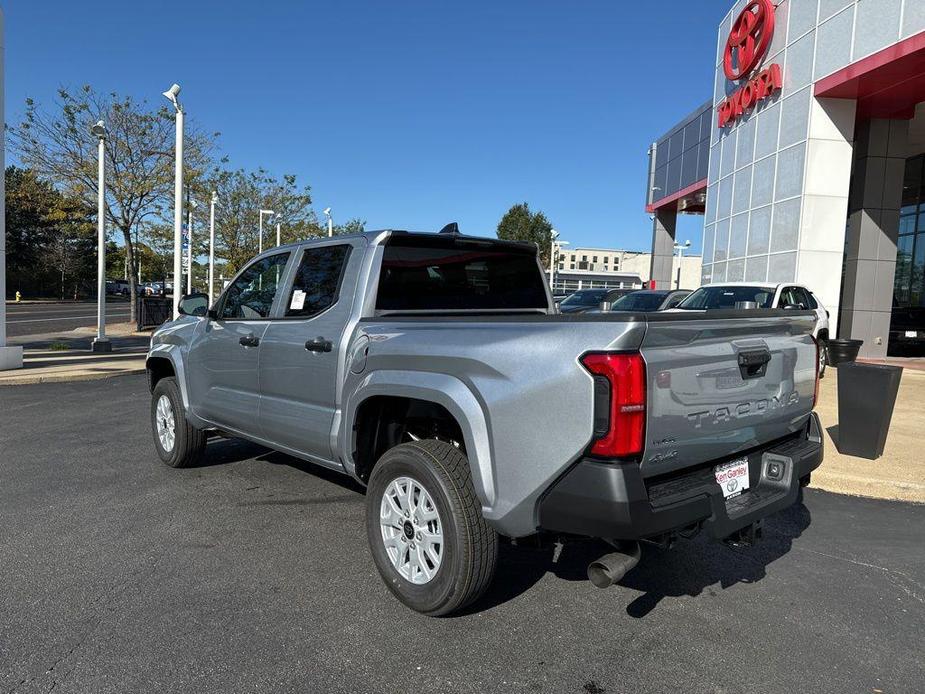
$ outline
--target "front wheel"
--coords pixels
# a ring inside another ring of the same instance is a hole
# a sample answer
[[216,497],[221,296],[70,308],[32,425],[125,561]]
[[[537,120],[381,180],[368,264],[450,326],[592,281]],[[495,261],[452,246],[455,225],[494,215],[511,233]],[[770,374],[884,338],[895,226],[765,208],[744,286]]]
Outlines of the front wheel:
[[386,452],[374,468],[367,491],[366,520],[368,539],[375,564],[387,587],[408,607],[427,615],[442,616],[461,610],[483,594],[493,578],[498,554],[498,536],[482,517],[480,505],[474,491],[467,458],[452,444],[435,440],[423,440],[399,445]]
[[176,468],[186,467],[197,461],[201,455],[206,443],[206,433],[187,423],[180,390],[174,377],[167,377],[158,381],[152,393],[151,418],[156,450],[160,459],[168,466]]

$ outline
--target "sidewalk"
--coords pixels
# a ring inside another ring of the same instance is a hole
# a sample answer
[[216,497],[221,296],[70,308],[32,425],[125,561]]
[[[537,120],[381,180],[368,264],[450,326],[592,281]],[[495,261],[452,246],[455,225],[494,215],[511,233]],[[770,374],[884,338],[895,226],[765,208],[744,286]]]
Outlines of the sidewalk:
[[[145,373],[145,358],[151,334],[135,332],[133,323],[118,323],[107,326],[107,335],[112,343],[113,351],[109,353],[93,353],[90,349],[96,328],[79,328],[73,331],[24,336],[10,339],[10,344],[20,344],[24,346],[23,369],[0,371],[0,386],[55,382],[94,380],[119,375]],[[66,349],[49,349],[53,345],[66,346]]]
[[925,413],[922,408],[925,398],[925,371],[913,367],[904,369],[883,457],[873,461],[840,454],[835,446],[838,436],[837,389],[838,369],[829,367],[820,384],[820,397],[816,408],[826,432],[825,443],[825,459],[821,467],[812,474],[812,487],[850,495],[903,500],[925,503],[925,455],[922,448],[922,435],[925,428]]

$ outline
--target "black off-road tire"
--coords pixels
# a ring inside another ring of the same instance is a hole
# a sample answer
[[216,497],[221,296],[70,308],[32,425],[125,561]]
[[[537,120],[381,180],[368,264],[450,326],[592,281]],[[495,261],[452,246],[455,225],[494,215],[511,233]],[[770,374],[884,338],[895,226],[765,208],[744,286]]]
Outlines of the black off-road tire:
[[820,338],[818,343],[819,347],[819,377],[824,378],[828,361],[828,338]]
[[[163,463],[174,468],[188,467],[200,459],[206,444],[207,436],[205,432],[191,425],[187,421],[179,387],[174,377],[165,377],[158,381],[152,393],[151,410],[151,425],[157,453]],[[158,404],[163,396],[170,402],[174,419],[174,443],[169,450],[163,445],[158,434]]]
[[[387,451],[373,469],[367,490],[366,519],[369,546],[376,566],[386,585],[399,600],[411,609],[430,616],[445,616],[461,610],[475,601],[485,592],[495,574],[498,552],[498,535],[483,518],[480,504],[472,484],[469,463],[465,455],[450,443],[434,440],[423,440],[398,445]],[[385,492],[393,481],[401,477],[410,477],[422,486],[432,498],[439,514],[444,540],[442,560],[433,578],[422,585],[413,584],[396,570],[386,550],[380,520],[380,509]]]

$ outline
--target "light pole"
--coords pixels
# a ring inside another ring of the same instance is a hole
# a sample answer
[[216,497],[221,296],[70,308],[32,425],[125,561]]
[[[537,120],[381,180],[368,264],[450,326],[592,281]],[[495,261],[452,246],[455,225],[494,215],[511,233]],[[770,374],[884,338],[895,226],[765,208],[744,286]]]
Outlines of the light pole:
[[[0,176],[0,370],[23,368],[23,349],[21,345],[11,346],[6,344],[6,310],[5,306],[6,288],[6,244],[5,221],[5,180]],[[0,11],[0,132],[4,127],[3,50],[3,30],[4,20],[2,8]],[[0,141],[0,170],[5,170],[4,141]]]
[[174,219],[174,247],[173,270],[173,318],[179,317],[180,283],[182,279],[182,239],[183,177],[183,120],[184,114],[178,98],[181,89],[179,85],[175,83],[163,95],[171,102],[175,109],[176,129],[175,174]]
[[263,209],[259,209],[259,228],[258,251],[258,255],[262,253],[263,227],[263,220],[265,214],[269,216],[275,214],[273,210]]
[[550,243],[550,289],[553,294],[555,290],[554,285],[554,281],[557,257],[559,248],[563,245],[569,245],[568,241],[558,241],[559,233],[554,229],[552,229],[550,234],[551,238]]
[[188,245],[187,252],[187,294],[192,294],[193,278],[193,211],[197,206],[196,200],[189,200],[188,218],[187,227],[187,241]]
[[683,259],[683,251],[691,246],[691,241],[688,240],[683,244],[674,243],[674,248],[678,253],[679,265],[676,278],[676,289],[680,289],[680,282]]
[[276,233],[276,245],[278,248],[281,244],[281,234],[279,217],[277,214]]
[[214,272],[214,240],[215,218],[215,206],[218,199],[217,193],[213,190],[210,203],[210,224],[209,247],[208,290],[208,299],[210,308],[213,302]]
[[90,349],[94,352],[112,352],[112,346],[106,335],[105,317],[106,301],[105,288],[106,284],[105,245],[105,140],[107,133],[104,123],[101,119],[91,127],[91,134],[98,138],[98,245],[97,282],[98,286],[97,317],[97,336],[93,341]]
[[328,237],[333,237],[333,225],[332,208],[328,207],[323,210],[323,212],[327,218]]

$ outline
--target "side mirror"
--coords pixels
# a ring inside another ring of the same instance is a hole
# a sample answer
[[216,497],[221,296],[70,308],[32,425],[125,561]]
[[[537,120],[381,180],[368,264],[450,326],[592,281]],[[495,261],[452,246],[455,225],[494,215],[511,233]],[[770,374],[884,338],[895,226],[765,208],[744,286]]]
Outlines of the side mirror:
[[804,308],[800,305],[798,304],[787,304],[783,306],[784,311],[785,310],[801,310]]
[[186,315],[196,317],[206,317],[208,310],[208,295],[200,292],[195,292],[181,297],[178,306],[178,312],[182,315]]

